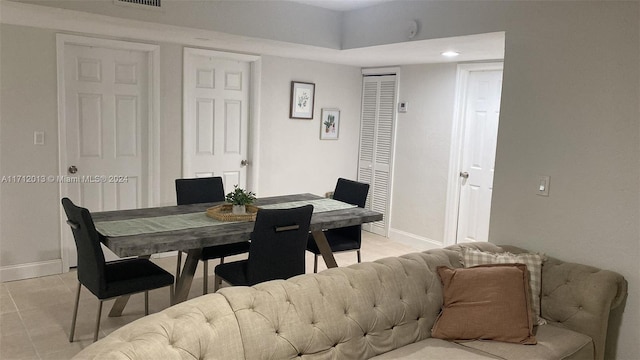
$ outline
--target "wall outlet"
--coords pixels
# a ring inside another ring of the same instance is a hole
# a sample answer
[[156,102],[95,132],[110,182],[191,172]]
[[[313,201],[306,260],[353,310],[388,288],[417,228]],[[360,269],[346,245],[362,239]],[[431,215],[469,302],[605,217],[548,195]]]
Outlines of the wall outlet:
[[398,105],[398,112],[401,113],[405,113],[407,112],[408,104],[407,102],[400,102]]

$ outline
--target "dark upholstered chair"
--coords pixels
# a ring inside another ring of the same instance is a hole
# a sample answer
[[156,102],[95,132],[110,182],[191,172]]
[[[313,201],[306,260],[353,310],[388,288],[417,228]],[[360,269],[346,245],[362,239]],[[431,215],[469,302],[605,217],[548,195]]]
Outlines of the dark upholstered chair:
[[96,230],[90,213],[86,208],[78,207],[68,198],[63,198],[62,203],[76,243],[78,257],[77,266],[78,285],[71,328],[69,341],[73,342],[78,309],[81,286],[83,285],[99,299],[99,304],[94,337],[95,342],[98,338],[103,301],[109,299],[123,295],[145,292],[145,315],[149,314],[148,299],[148,291],[167,286],[171,286],[170,296],[173,292],[174,276],[147,259],[135,258],[106,262],[101,247],[101,236]]
[[[332,252],[357,251],[357,261],[361,263],[361,235],[362,225],[357,225],[348,227],[325,230],[324,233],[331,248]],[[339,178],[333,195],[333,199],[337,200],[364,208],[369,190],[369,184],[354,181],[341,178]],[[312,235],[310,234],[307,245],[307,250],[314,253],[314,272],[317,272],[318,258],[321,254]]]
[[[222,179],[221,177],[207,177],[205,178],[175,179],[177,202],[178,205],[183,205],[225,201],[225,194]],[[249,251],[249,242],[240,242],[203,248],[202,255],[200,259],[204,263],[203,288],[203,294],[208,293],[208,260],[220,258],[220,263],[224,263],[224,257],[245,253]],[[178,254],[176,276],[179,276],[181,265],[181,253],[179,250]]]
[[258,211],[252,235],[248,259],[219,265],[215,269],[216,279],[215,284],[217,290],[221,279],[230,284],[238,286],[251,286],[261,282],[277,279],[286,279],[296,275],[305,274],[305,250],[313,208],[312,204],[300,207],[288,209],[262,209]]

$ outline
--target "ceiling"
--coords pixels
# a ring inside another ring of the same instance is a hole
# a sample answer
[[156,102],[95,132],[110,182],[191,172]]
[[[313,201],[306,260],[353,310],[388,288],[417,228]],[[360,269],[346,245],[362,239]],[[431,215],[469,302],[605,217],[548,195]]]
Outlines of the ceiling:
[[[434,63],[461,62],[492,60],[499,60],[504,58],[504,48],[505,32],[500,32],[445,38],[412,41],[376,46],[343,50],[333,49],[248,37],[202,31],[198,31],[199,35],[192,30],[184,33],[175,30],[162,34],[163,40],[210,48],[224,49],[231,51],[252,54],[260,54],[363,67],[374,67],[419,64]],[[455,50],[461,54],[456,57],[450,58],[442,56],[443,51]],[[154,36],[161,35],[155,31]],[[136,30],[139,35],[142,31]]]
[[343,11],[347,11],[372,6],[377,4],[395,0],[291,0],[291,1],[305,4],[328,9],[332,10]]
[[[341,50],[341,56],[345,63],[351,63],[366,67],[390,65],[402,65],[432,63],[460,62],[486,60],[496,60],[504,58],[504,48],[505,32],[500,32],[482,34],[405,42],[392,44],[345,50]],[[460,56],[448,58],[441,54],[446,51],[457,51]]]

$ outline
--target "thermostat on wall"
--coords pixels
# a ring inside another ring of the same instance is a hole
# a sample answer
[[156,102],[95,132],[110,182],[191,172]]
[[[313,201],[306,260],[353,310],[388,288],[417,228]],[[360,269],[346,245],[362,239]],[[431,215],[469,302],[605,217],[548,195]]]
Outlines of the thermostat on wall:
[[398,112],[401,113],[406,113],[407,111],[408,103],[406,102],[400,102],[398,105]]

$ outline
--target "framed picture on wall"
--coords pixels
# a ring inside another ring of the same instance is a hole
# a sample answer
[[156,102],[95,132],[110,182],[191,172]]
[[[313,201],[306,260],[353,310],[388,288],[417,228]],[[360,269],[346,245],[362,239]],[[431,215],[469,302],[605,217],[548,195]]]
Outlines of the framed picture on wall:
[[340,109],[327,109],[323,108],[321,114],[321,119],[320,140],[338,140],[340,117]]
[[314,103],[315,83],[310,83],[291,81],[291,95],[290,118],[295,119],[313,119],[314,111]]

